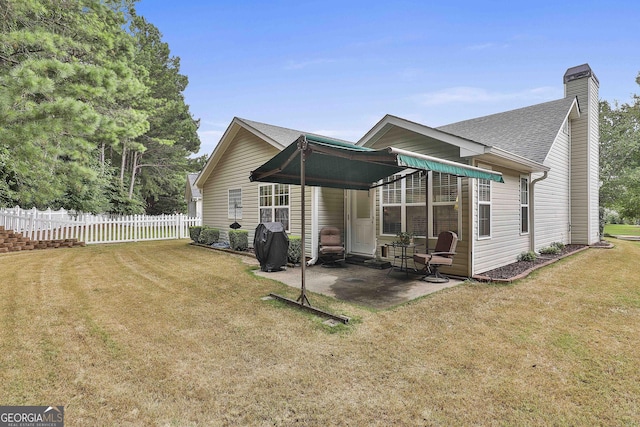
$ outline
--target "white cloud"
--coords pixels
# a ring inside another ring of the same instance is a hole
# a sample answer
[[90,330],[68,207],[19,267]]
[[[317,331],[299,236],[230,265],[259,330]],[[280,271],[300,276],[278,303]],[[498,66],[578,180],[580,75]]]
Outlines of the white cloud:
[[336,60],[327,58],[318,58],[310,60],[302,61],[296,61],[292,60],[288,61],[284,68],[287,70],[298,70],[303,69],[308,67],[332,63],[336,62]]
[[513,100],[523,100],[542,101],[561,97],[562,95],[558,88],[552,87],[542,87],[529,89],[517,92],[493,92],[482,88],[462,86],[445,89],[438,91],[419,94],[413,97],[415,101],[424,106],[434,106],[450,104],[470,104],[495,103]]
[[478,50],[497,49],[502,49],[507,48],[511,45],[504,43],[500,44],[491,42],[490,42],[479,44],[467,46],[468,51],[469,50]]

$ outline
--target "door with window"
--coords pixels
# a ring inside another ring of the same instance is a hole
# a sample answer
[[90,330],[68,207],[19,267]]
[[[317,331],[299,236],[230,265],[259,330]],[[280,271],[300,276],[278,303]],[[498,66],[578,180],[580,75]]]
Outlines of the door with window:
[[359,191],[353,190],[351,193],[351,233],[350,252],[367,255],[373,255],[375,252],[375,242],[374,223],[372,202],[374,195],[371,191]]

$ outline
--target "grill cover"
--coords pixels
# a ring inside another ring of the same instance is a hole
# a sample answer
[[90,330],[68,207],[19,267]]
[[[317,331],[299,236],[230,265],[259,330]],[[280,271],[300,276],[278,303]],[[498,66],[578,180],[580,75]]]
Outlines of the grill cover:
[[278,222],[268,222],[266,223],[260,223],[256,228],[254,238],[254,250],[256,258],[259,261],[262,271],[268,272],[279,271],[286,265],[288,256],[289,239],[282,223]]

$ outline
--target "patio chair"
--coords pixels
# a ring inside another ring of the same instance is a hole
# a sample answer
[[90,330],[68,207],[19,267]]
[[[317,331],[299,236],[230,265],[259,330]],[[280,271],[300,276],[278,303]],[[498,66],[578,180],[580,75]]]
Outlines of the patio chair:
[[344,245],[341,240],[340,230],[336,227],[330,226],[326,226],[321,229],[320,233],[319,256],[322,266],[337,266],[339,262],[343,266],[346,260],[345,255],[345,250]]
[[449,282],[449,278],[442,275],[439,271],[440,266],[451,266],[455,255],[455,251],[458,239],[456,233],[449,231],[443,231],[438,236],[434,252],[425,254],[416,253],[413,256],[414,263],[424,265],[422,269],[426,274],[421,280],[439,283]]

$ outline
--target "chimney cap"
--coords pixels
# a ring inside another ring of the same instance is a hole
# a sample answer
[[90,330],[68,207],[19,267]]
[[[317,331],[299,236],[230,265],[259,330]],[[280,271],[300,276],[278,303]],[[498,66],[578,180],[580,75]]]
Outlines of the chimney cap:
[[581,65],[569,68],[565,73],[563,79],[565,84],[569,82],[587,77],[593,77],[599,85],[599,81],[593,72],[588,63],[586,63]]

